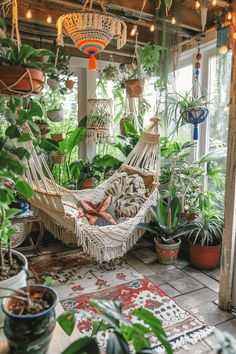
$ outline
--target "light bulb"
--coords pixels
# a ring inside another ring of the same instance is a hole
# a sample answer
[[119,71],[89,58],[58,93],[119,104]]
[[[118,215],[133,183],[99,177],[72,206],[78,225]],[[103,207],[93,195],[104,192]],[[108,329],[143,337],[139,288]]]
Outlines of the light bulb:
[[50,13],[47,18],[47,23],[51,24],[52,22],[52,17]]
[[195,3],[195,7],[197,10],[200,9],[201,5],[199,0],[196,0]]
[[233,39],[236,40],[236,32],[234,32],[233,35]]
[[150,27],[150,31],[153,32],[155,31],[155,26],[153,22],[152,25]]
[[130,33],[130,36],[133,36],[131,37],[135,36],[137,29],[137,25],[134,25]]
[[32,12],[30,8],[30,6],[27,10],[26,14],[26,18],[28,19],[32,19]]
[[224,45],[218,48],[219,55],[220,54],[222,54],[223,55],[227,53],[228,51],[228,47],[225,45]]
[[216,6],[217,2],[217,0],[212,0],[212,6]]
[[174,25],[176,24],[176,19],[174,14],[172,14],[171,20],[171,24]]
[[232,20],[232,14],[233,13],[229,12],[227,14],[227,20],[230,21]]

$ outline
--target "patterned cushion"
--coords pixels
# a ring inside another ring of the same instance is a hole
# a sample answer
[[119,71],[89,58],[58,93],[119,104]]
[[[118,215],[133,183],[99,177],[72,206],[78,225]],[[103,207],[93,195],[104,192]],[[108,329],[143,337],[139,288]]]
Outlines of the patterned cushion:
[[146,193],[146,189],[142,178],[136,174],[129,175],[125,172],[121,172],[123,173],[118,173],[111,177],[108,182],[105,192],[106,195],[112,195],[115,205],[115,209],[117,217],[134,217],[140,209],[143,204],[147,198]]
[[82,200],[79,202],[85,213],[85,217],[86,217],[90,225],[96,225],[100,226],[113,225],[117,224],[117,221],[115,219],[114,206],[112,202],[112,196],[108,196],[101,201],[97,204],[93,203],[89,201]]
[[127,165],[123,165],[123,171],[127,173],[129,175],[136,174],[142,177],[145,186],[148,191],[152,191],[153,186],[156,186],[156,183],[155,174],[150,172],[145,171],[139,168],[137,168]]
[[64,208],[66,216],[77,219],[79,222],[88,224],[88,222],[85,216],[84,215],[83,209],[78,207],[77,206],[75,203],[67,201],[63,201]]

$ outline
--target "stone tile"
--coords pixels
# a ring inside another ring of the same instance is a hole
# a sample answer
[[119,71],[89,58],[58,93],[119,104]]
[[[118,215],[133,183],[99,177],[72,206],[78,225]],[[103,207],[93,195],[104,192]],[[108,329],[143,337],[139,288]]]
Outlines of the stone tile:
[[156,274],[153,271],[143,263],[136,257],[132,254],[130,253],[128,253],[123,257],[127,263],[131,266],[139,273],[145,276],[150,275]]
[[211,325],[216,325],[229,319],[232,318],[232,315],[219,309],[213,302],[216,299],[217,295],[212,289],[203,288],[193,292],[183,295],[176,297],[175,300],[181,307],[190,312],[205,323]]
[[190,353],[199,354],[203,354],[212,353],[212,352],[208,345],[202,341],[199,341],[199,342],[193,345],[187,345],[183,348],[179,350],[174,351],[175,354],[186,354]]
[[131,249],[143,248],[147,247],[150,248],[154,248],[153,243],[150,241],[146,239],[142,238],[134,245],[135,246]]
[[166,272],[170,270],[174,270],[177,268],[173,265],[164,265],[157,262],[159,261],[154,262],[156,263],[152,263],[147,266],[155,273],[159,273]]
[[177,279],[183,278],[186,275],[181,270],[177,269],[171,269],[171,270],[164,272],[163,271],[160,273],[153,275],[152,274],[152,279],[155,283],[161,285],[159,284],[164,284],[169,283],[174,280]]
[[174,264],[175,266],[176,267],[181,269],[186,267],[189,266],[189,261],[184,259],[177,258]]
[[204,285],[196,280],[190,276],[186,276],[180,279],[169,282],[169,284],[183,294],[191,292],[195,290],[197,290],[204,287]]
[[141,261],[145,264],[149,264],[153,263],[157,261],[157,256],[155,252],[149,248],[140,248],[142,249],[137,249],[132,251],[133,256],[134,255]]
[[233,318],[216,326],[216,328],[222,331],[225,331],[229,333],[235,337],[236,337],[236,318]]
[[[171,286],[167,284],[163,284],[161,287],[161,291],[162,289],[168,296],[173,298],[174,297],[182,294]],[[156,285],[158,285],[157,283]],[[149,278],[150,280],[150,277]]]
[[204,285],[211,289],[212,290],[218,293],[219,291],[219,282],[211,278],[205,274],[201,273],[194,273],[196,274],[192,274],[192,277],[200,282]]
[[220,268],[216,267],[218,268],[212,269],[214,270],[203,271],[203,273],[218,281],[220,280]]

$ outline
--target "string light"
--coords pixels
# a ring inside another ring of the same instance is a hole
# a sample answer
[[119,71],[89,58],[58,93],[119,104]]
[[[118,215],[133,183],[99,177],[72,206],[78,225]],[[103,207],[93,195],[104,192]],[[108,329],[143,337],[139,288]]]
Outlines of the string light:
[[135,35],[137,31],[137,25],[134,25],[130,33],[130,36],[133,36],[131,37],[135,36]]
[[233,39],[236,40],[236,32],[234,32],[233,35]]
[[28,19],[32,19],[32,12],[30,6],[27,10],[26,14],[26,18]]
[[201,5],[199,0],[196,0],[195,3],[195,7],[197,10],[200,9]]
[[47,23],[51,24],[52,22],[52,17],[50,13],[47,18]]
[[172,14],[171,20],[171,24],[174,25],[176,24],[176,19],[174,14]]
[[227,14],[227,20],[230,21],[232,20],[232,14],[233,13],[229,12]]
[[150,31],[153,32],[155,31],[155,26],[153,22],[150,27]]
[[212,6],[216,6],[217,4],[217,0],[212,0]]

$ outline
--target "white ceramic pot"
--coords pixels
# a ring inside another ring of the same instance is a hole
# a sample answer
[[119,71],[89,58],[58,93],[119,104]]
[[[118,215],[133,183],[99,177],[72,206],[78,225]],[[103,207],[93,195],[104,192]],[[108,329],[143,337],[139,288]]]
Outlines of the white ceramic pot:
[[61,109],[57,110],[53,110],[47,111],[47,115],[49,119],[53,122],[59,122],[63,120],[63,110]]
[[59,82],[57,80],[53,79],[48,79],[47,82],[48,86],[53,90],[56,90],[59,86]]
[[[0,292],[1,296],[5,296],[11,293],[11,291],[6,290],[2,290],[1,287],[7,288],[14,289],[14,290],[19,289],[27,285],[27,275],[24,269],[28,270],[28,262],[25,256],[17,251],[16,250],[12,250],[12,254],[16,256],[21,262],[22,262],[24,270],[23,268],[19,273],[12,277],[6,280],[1,281],[0,284]],[[0,306],[0,327],[4,326],[3,325],[4,319],[4,315]],[[2,302],[2,298],[0,301],[0,305],[1,305]]]

